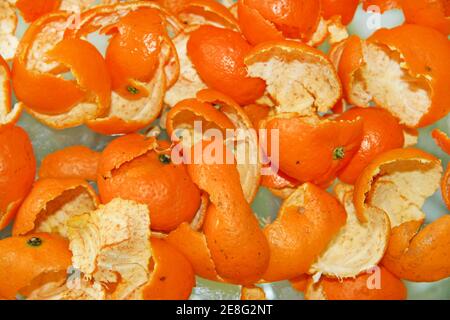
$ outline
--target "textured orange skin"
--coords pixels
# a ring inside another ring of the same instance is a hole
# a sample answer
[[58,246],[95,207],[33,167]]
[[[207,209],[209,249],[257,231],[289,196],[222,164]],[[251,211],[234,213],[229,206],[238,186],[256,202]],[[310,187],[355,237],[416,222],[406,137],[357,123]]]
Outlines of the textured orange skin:
[[90,148],[83,146],[72,146],[57,151],[47,155],[42,161],[39,171],[39,178],[75,178],[93,181],[97,180],[97,169],[100,158],[100,153],[92,150]]
[[151,238],[152,254],[152,258],[155,264],[148,283],[145,286],[142,293],[145,300],[187,300],[191,294],[192,290],[195,285],[195,276],[191,265],[187,259],[176,249],[164,240],[155,238]]
[[264,290],[259,287],[253,286],[245,287],[244,285],[241,289],[241,300],[248,300],[253,301],[262,300],[266,300],[266,296]]
[[[251,284],[260,279],[267,267],[269,260],[269,246],[261,229],[258,222],[244,196],[240,183],[240,178],[235,164],[208,164],[204,163],[187,165],[189,174],[196,185],[202,190],[209,194],[211,203],[207,210],[203,226],[203,231],[206,237],[208,247],[218,275],[228,282],[240,284]],[[226,155],[229,151],[224,147],[223,154]],[[209,144],[204,141],[203,145],[204,149]]]
[[94,190],[86,181],[79,179],[53,179],[49,178],[39,180],[35,183],[31,191],[25,199],[17,214],[13,227],[13,231],[12,232],[14,236],[21,236],[33,232],[36,226],[35,225],[36,221],[39,217],[40,212],[45,209],[48,203],[62,195],[66,191],[81,188],[85,189],[90,195],[93,202],[97,205],[99,204],[99,200]]
[[200,276],[200,277],[214,281],[220,281],[216,271],[206,239],[205,235],[202,232],[196,231],[186,223],[182,223],[179,227],[168,234],[166,240],[186,256],[192,265],[196,275]]
[[339,172],[338,176],[340,180],[348,184],[354,184],[359,175],[368,164],[379,154],[392,149],[401,148],[404,144],[404,137],[403,130],[396,118],[391,115],[388,111],[380,108],[360,108],[356,107],[349,110],[339,116],[337,120],[354,120],[360,117],[363,122],[363,139],[359,149],[345,168]]
[[346,212],[339,202],[333,197],[318,187],[309,183],[307,183],[299,188],[304,188],[304,208],[292,207],[286,207],[281,209],[276,220],[271,224],[265,227],[264,231],[270,246],[270,261],[268,269],[262,278],[266,281],[271,282],[292,279],[307,273],[310,267],[318,256],[326,247],[346,221]]
[[[98,185],[101,199],[104,204],[117,197],[124,199],[137,201],[148,205],[152,224],[152,229],[158,231],[169,231],[175,229],[180,223],[191,221],[200,205],[200,192],[191,181],[183,164],[176,165],[172,163],[164,165],[159,159],[159,153],[170,154],[170,147],[168,152],[162,152],[158,153],[153,150],[148,149],[147,142],[154,143],[154,139],[147,140],[143,135],[135,134],[118,138],[103,151],[99,166]],[[169,145],[158,141],[159,146],[168,149]],[[123,157],[124,161],[115,161]],[[130,142],[136,144],[130,147]],[[111,166],[113,162],[117,163]]]
[[[359,148],[363,134],[363,122],[359,120],[349,122],[329,121],[325,120],[317,124],[308,123],[307,119],[294,116],[290,118],[275,118],[268,120],[265,127],[269,130],[279,129],[279,159],[280,169],[289,176],[301,182],[312,182],[318,184],[322,184],[334,179],[339,171],[347,165]],[[344,147],[344,158],[334,160],[333,157],[334,150],[340,147]],[[271,144],[269,134],[269,147]]]
[[[264,41],[275,40],[275,36],[281,33],[281,37],[299,39],[305,41],[309,40],[317,28],[321,15],[321,1],[313,0],[271,0],[267,1],[251,0],[239,0],[239,21],[245,36],[253,43],[255,39]],[[249,25],[253,22],[252,17],[258,17],[257,24],[253,27]],[[240,15],[244,9],[248,14]],[[266,31],[270,30],[266,37]],[[259,41],[254,44],[262,42],[263,41]],[[258,33],[262,35],[255,35]]]
[[431,27],[441,32],[447,36],[450,32],[450,4],[448,0],[418,0],[412,1],[404,0],[400,0],[405,17],[407,23],[416,24]]
[[14,217],[20,205],[30,190],[34,181],[36,169],[36,163],[31,142],[27,134],[22,128],[13,126],[0,128],[0,230],[6,227]]
[[440,160],[432,155],[418,149],[412,148],[406,148],[404,149],[395,149],[387,151],[375,157],[365,169],[361,173],[356,181],[354,186],[353,201],[356,211],[356,213],[360,221],[366,221],[364,212],[366,209],[366,201],[371,191],[374,180],[379,173],[380,167],[387,163],[398,161],[419,159],[425,161],[440,163]]
[[249,118],[252,123],[254,128],[257,130],[259,129],[259,125],[261,121],[265,119],[269,115],[270,109],[270,107],[266,105],[256,104],[251,104],[243,107],[242,108]]
[[16,8],[20,11],[25,21],[29,23],[34,21],[43,15],[49,13],[58,9],[61,3],[61,0],[17,0],[16,4]]
[[106,53],[105,60],[112,79],[112,88],[122,96],[128,99],[138,99],[148,95],[141,92],[135,95],[131,94],[127,89],[128,86],[136,87],[133,81],[149,82],[153,76],[158,66],[161,47],[160,38],[164,33],[163,23],[158,10],[151,8],[142,8],[138,10],[130,12],[117,23],[107,28],[107,34],[112,35]]
[[370,6],[376,6],[380,8],[380,12],[382,13],[386,11],[394,9],[398,9],[401,7],[400,2],[403,0],[362,0],[363,5],[363,9],[367,11],[367,8],[368,10]]
[[[0,240],[0,295],[5,298],[10,300],[15,299],[17,293],[22,289],[29,285],[33,279],[44,273],[51,272],[65,272],[71,264],[71,254],[68,241],[57,235],[51,234],[40,233],[38,234],[31,234],[27,236],[16,237],[12,237]],[[40,247],[31,247],[26,242],[33,237],[38,237],[43,241]]]
[[341,16],[341,21],[343,25],[348,25],[352,20],[356,11],[357,7],[359,3],[359,0],[321,0],[322,4],[323,13],[323,17],[327,20],[335,16]]
[[[434,123],[448,114],[450,107],[447,102],[450,101],[450,92],[448,89],[448,83],[450,83],[450,50],[450,43],[446,36],[431,28],[415,25],[404,25],[391,29],[381,29],[374,33],[367,41],[387,46],[401,53],[406,65],[411,75],[420,78],[431,78],[428,82],[431,89],[430,97],[432,101],[431,105],[427,113],[423,115],[416,127],[420,128]],[[414,37],[409,36],[414,33]]]
[[380,267],[381,289],[369,289],[367,285],[368,278],[373,275],[369,273],[365,273],[358,276],[354,279],[348,278],[341,281],[324,277],[320,282],[327,300],[405,300],[407,296],[407,290],[403,282],[390,273],[387,269]]
[[239,30],[238,22],[231,12],[223,5],[221,3],[214,0],[186,0],[180,7],[176,12],[179,14],[186,13],[190,13],[202,16],[208,21],[218,23],[230,29]]
[[387,251],[382,261],[383,265],[399,278],[419,282],[429,282],[441,280],[450,276],[450,259],[448,259],[448,249],[450,246],[450,216],[446,215],[438,219],[426,226],[421,230],[422,221],[410,221],[402,224],[392,230]]
[[353,77],[355,72],[362,67],[363,63],[363,56],[361,39],[358,37],[353,35],[346,39],[341,42],[344,47],[342,51],[341,57],[337,65],[338,75],[341,80],[345,99],[351,104],[355,104],[350,95],[350,92],[353,90],[352,85]]
[[230,30],[205,25],[192,32],[187,44],[187,49],[188,55],[198,73],[204,82],[211,88],[222,92],[230,97],[241,105],[252,103],[258,98],[263,95],[265,88],[265,82],[261,79],[248,77],[246,67],[244,63],[244,56],[250,51],[251,47],[249,43],[237,32]]
[[257,10],[250,7],[244,3],[245,2],[241,0],[237,2],[238,13],[240,28],[248,41],[253,45],[267,41],[283,40],[284,38],[283,34],[276,28],[274,24],[264,18]]

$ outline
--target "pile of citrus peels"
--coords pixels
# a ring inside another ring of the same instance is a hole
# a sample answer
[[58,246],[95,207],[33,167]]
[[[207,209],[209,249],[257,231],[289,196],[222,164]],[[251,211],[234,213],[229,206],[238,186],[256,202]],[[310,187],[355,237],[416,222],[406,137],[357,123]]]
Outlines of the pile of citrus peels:
[[[188,299],[196,284],[195,277],[241,286],[242,300],[266,299],[261,284],[286,280],[307,299],[407,299],[407,289],[402,281],[431,282],[450,277],[450,215],[429,222],[422,206],[440,188],[445,205],[450,209],[450,166],[444,174],[441,159],[416,147],[420,129],[434,124],[450,112],[450,41],[449,1],[362,1],[364,10],[402,8],[407,22],[395,28],[378,30],[365,40],[346,32],[360,1],[336,0],[240,0],[226,5],[212,0],[99,1],[67,0],[52,1],[0,0],[0,231],[12,224],[12,235],[0,241],[0,299],[86,299],[107,300],[136,299]],[[37,165],[31,142],[25,131],[15,124],[24,110],[45,125],[58,130],[84,125],[103,135],[120,135],[99,152],[78,144],[49,154]],[[274,221],[260,222],[251,205],[260,187],[265,187],[283,201]],[[450,155],[450,138],[437,128],[432,134],[439,148]],[[15,31],[19,14],[30,25],[19,40]],[[332,46],[327,54],[316,47],[327,41]],[[94,46],[93,38],[103,38],[105,49]],[[18,102],[12,107],[13,91]]]

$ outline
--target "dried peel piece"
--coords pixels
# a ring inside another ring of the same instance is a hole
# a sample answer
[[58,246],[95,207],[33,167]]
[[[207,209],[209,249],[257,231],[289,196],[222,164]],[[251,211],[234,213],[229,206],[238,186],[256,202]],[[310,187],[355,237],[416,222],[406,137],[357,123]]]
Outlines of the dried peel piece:
[[316,261],[309,270],[309,274],[318,274],[341,279],[349,277],[354,277],[364,272],[377,265],[383,257],[387,246],[391,228],[389,218],[386,213],[379,209],[374,207],[369,207],[365,212],[366,222],[361,222],[356,215],[353,203],[353,187],[349,185],[337,184],[334,189],[336,196],[346,209],[347,217],[346,224],[341,228],[339,232],[320,255]]
[[250,76],[261,78],[266,81],[268,94],[276,103],[277,112],[293,112],[303,115],[314,115],[317,111],[326,112],[332,108],[342,95],[341,84],[332,64],[324,54],[318,50],[297,42],[287,41],[275,41],[262,44],[255,47],[248,53],[244,60]]
[[369,207],[376,207],[386,212],[389,216],[391,222],[391,226],[395,227],[405,222],[413,220],[422,221],[425,217],[425,213],[421,209],[426,199],[432,195],[438,188],[442,172],[442,168],[440,160],[429,154],[418,149],[395,149],[381,154],[374,159],[363,171],[355,183],[354,196],[353,200],[358,218],[362,221],[366,221],[365,210]]
[[49,179],[40,179],[34,184],[33,188],[23,203],[19,210],[13,226],[13,235],[24,235],[33,232],[40,232],[57,233],[63,237],[67,238],[67,222],[72,216],[82,214],[96,209],[99,204],[99,200],[93,189],[88,183],[83,180],[77,179]]

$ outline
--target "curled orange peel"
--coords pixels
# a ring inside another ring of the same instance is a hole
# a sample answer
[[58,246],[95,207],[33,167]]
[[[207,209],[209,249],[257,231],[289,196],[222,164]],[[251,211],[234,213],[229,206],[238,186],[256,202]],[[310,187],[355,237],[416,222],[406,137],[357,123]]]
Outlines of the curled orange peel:
[[[59,12],[49,14],[35,21],[27,30],[21,41],[13,63],[12,74],[13,85],[20,104],[23,104],[27,111],[39,120],[52,127],[60,129],[79,125],[88,120],[104,113],[109,109],[110,97],[110,81],[106,66],[103,58],[93,45],[83,40],[63,40],[63,35],[68,13]],[[66,80],[60,75],[69,69],[76,80]]]
[[[448,68],[447,62],[450,56],[450,49],[447,38],[436,30],[418,25],[407,24],[391,29],[380,29],[364,42],[355,36],[347,41],[339,62],[338,71],[343,83],[345,96],[348,102],[360,106],[369,106],[372,101],[379,106],[388,110],[395,116],[400,119],[402,124],[412,128],[419,128],[432,124],[446,115],[449,110],[446,105],[449,93],[445,88],[449,75],[442,71]],[[409,34],[416,34],[413,40],[409,39]]]
[[71,254],[67,240],[55,234],[39,233],[29,234],[31,235],[10,237],[0,241],[0,295],[6,299],[10,300],[14,300],[18,295],[22,294],[38,284],[37,279],[41,278],[46,278],[46,280],[64,278],[71,263]]
[[432,195],[438,189],[441,177],[442,171],[441,161],[432,155],[418,149],[410,148],[406,149],[396,149],[385,152],[379,155],[365,168],[356,181],[354,188],[353,200],[358,218],[362,221],[367,221],[364,213],[367,208],[372,207],[376,207],[385,211],[389,216],[391,222],[391,226],[395,227],[409,221],[423,221],[425,217],[422,207],[426,199]]
[[270,259],[269,266],[262,279],[269,282],[292,279],[307,273],[315,261],[345,224],[347,216],[343,207],[334,197],[313,184],[307,183],[302,185],[283,202],[276,220],[263,229],[270,247]]
[[[104,134],[122,134],[134,132],[145,127],[158,117],[162,109],[165,91],[175,83],[179,75],[180,64],[176,50],[169,36],[171,32],[175,38],[182,28],[180,22],[166,10],[156,3],[149,1],[139,1],[132,3],[120,3],[95,7],[83,12],[80,17],[79,29],[65,31],[65,38],[80,38],[96,32],[113,34],[108,46],[106,56],[107,64],[113,79],[113,91],[111,95],[111,107],[107,113],[90,120],[87,124],[92,130]],[[142,40],[151,36],[151,45]],[[130,47],[135,47],[137,51],[130,50]]]
[[188,26],[196,26],[205,24],[209,24],[223,27],[235,30],[239,30],[239,25],[237,20],[229,10],[222,3],[212,0],[186,0],[188,1],[183,1],[179,8],[176,9],[177,16],[182,22]]
[[91,211],[97,208],[99,204],[99,200],[93,188],[86,182],[80,179],[53,179],[49,178],[39,180],[34,184],[33,188],[21,206],[14,222],[12,234],[16,236],[24,235],[36,232],[58,233],[61,236],[67,238],[67,228],[66,223],[72,216]]

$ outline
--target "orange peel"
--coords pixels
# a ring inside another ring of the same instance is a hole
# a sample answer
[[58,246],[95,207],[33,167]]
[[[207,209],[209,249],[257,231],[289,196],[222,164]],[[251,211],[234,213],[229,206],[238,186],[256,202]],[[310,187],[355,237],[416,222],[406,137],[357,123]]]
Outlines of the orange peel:
[[[69,13],[58,12],[46,15],[35,21],[27,30],[20,43],[13,63],[12,74],[13,85],[20,104],[24,106],[30,114],[49,126],[59,129],[81,125],[89,119],[97,117],[108,110],[110,101],[110,81],[106,66],[103,58],[93,45],[83,40],[63,40],[64,30]],[[67,70],[71,71],[77,81],[63,79],[61,73]],[[59,77],[52,73],[60,73]],[[49,90],[53,94],[48,94]]]
[[11,237],[0,240],[0,295],[7,299],[12,300],[26,288],[30,286],[35,279],[43,275],[48,275],[55,276],[61,273],[64,277],[71,263],[71,253],[69,249],[68,241],[57,235],[42,233],[37,233],[25,236]]
[[248,75],[246,67],[244,63],[244,58],[251,49],[251,45],[245,40],[239,32],[227,29],[204,25],[190,33],[189,39],[187,43],[187,53],[201,79],[212,89],[219,90],[232,98],[241,105],[252,103],[263,95],[265,87],[264,81]]
[[426,199],[432,195],[438,189],[442,171],[441,161],[432,155],[418,149],[410,148],[408,149],[394,149],[383,153],[377,156],[363,171],[358,178],[355,184],[353,201],[356,209],[356,214],[361,221],[366,221],[364,214],[365,210],[369,207],[376,207],[385,211],[389,216],[391,222],[391,226],[395,227],[409,221],[422,221],[425,217],[425,213],[421,209]]
[[107,203],[117,197],[147,204],[151,215],[153,231],[169,231],[174,229],[183,222],[191,222],[200,206],[200,192],[189,177],[184,164],[175,164],[170,157],[171,150],[169,144],[137,134],[130,134],[117,139],[109,144],[102,153],[98,169],[98,186],[101,199],[103,203]]
[[253,48],[246,56],[244,60],[250,76],[262,78],[267,84],[266,91],[275,102],[277,112],[295,112],[301,115],[311,115],[317,112],[326,112],[332,108],[342,95],[341,83],[330,60],[321,52],[304,44],[291,41],[276,41],[260,44]]
[[9,126],[0,129],[0,144],[1,148],[0,155],[1,180],[0,187],[0,192],[2,195],[0,199],[0,230],[5,229],[15,216],[21,204],[31,189],[34,181],[36,169],[36,162],[31,142],[27,134],[21,127]]
[[[111,94],[111,107],[107,113],[88,121],[87,125],[93,130],[100,133],[109,135],[130,133],[145,127],[158,117],[163,107],[164,94],[167,88],[174,84],[179,74],[179,62],[175,47],[167,34],[172,31],[175,37],[181,30],[180,22],[166,10],[156,3],[149,1],[138,1],[133,3],[120,3],[95,7],[83,12],[80,17],[79,29],[66,31],[65,37],[72,38],[84,37],[94,32],[109,33],[114,33],[107,49],[107,56],[108,68],[112,73],[114,91]],[[158,46],[146,46],[142,40],[152,34],[153,43]],[[145,23],[147,14],[152,17],[152,25]],[[138,48],[141,54],[128,50],[130,46]],[[162,20],[162,26],[155,21]],[[135,59],[139,60],[137,62],[129,64]],[[124,46],[125,42],[132,45]]]
[[92,150],[90,148],[83,146],[72,146],[54,152],[45,156],[41,163],[39,171],[39,178],[67,178],[72,179],[77,178],[92,181],[96,181],[97,177],[97,168],[100,157],[100,153]]
[[[203,130],[207,130],[212,128],[221,130],[224,138],[224,142],[230,147],[237,151],[237,159],[241,155],[243,161],[237,161],[237,168],[239,172],[241,180],[241,185],[246,198],[249,203],[253,200],[256,195],[259,186],[261,174],[261,165],[258,153],[258,139],[252,123],[248,116],[238,104],[229,97],[217,91],[209,89],[198,91],[195,99],[189,99],[179,102],[175,107],[171,109],[167,115],[166,126],[168,134],[174,141],[174,136],[182,135],[175,140],[183,139],[181,143],[190,148],[189,141],[193,146],[196,137],[194,125],[196,121],[201,122]],[[237,145],[230,146],[230,141],[226,141],[227,135],[226,129],[234,129],[239,130],[237,136],[232,139],[237,139]],[[244,153],[241,152],[240,145],[244,147]]]
[[377,265],[383,257],[387,247],[391,228],[388,215],[380,209],[373,207],[368,208],[364,213],[366,218],[366,222],[361,222],[356,215],[355,209],[353,203],[353,187],[349,185],[339,184],[334,187],[334,192],[339,200],[345,208],[347,215],[347,219],[345,224],[309,269],[309,273],[315,275],[324,275],[333,278],[352,278],[364,272]]
[[308,272],[314,262],[346,223],[346,212],[340,203],[332,196],[313,184],[306,183],[301,186],[283,202],[276,220],[263,229],[270,246],[270,261],[269,266],[262,279],[270,282],[296,278]]
[[[260,279],[267,267],[269,260],[269,247],[257,220],[244,196],[240,183],[240,177],[235,164],[202,163],[187,164],[189,174],[196,185],[209,195],[210,204],[207,210],[202,230],[205,236],[207,245],[217,273],[221,278],[228,282],[240,284],[251,284]],[[230,152],[224,145],[222,152],[224,156]],[[202,151],[209,145],[204,141]]]
[[6,61],[11,60],[14,56],[16,49],[18,45],[19,41],[15,35],[16,30],[18,22],[15,10],[13,4],[9,1],[2,1],[0,4],[0,54]]
[[[444,71],[448,69],[448,63],[450,56],[450,46],[446,37],[437,31],[427,27],[406,24],[392,29],[380,29],[365,41],[353,37],[347,44],[340,59],[339,72],[344,86],[346,99],[351,103],[360,106],[368,106],[373,101],[379,106],[386,109],[402,121],[401,123],[413,128],[423,127],[433,123],[445,116],[449,111],[445,101],[449,100],[449,93],[446,89],[446,84],[449,80],[449,74]],[[412,40],[410,34],[416,34]]]
[[238,5],[238,11],[239,21],[242,31],[247,39],[253,44],[257,44],[262,42],[287,38],[300,40],[305,42],[311,39],[313,34],[317,28],[321,17],[321,1],[310,0],[292,1],[279,1],[275,0],[263,2],[252,0],[239,0]]
[[99,201],[94,189],[86,182],[80,179],[49,179],[38,180],[18,211],[13,227],[13,235],[17,236],[26,235],[30,233],[37,232],[57,233],[61,236],[67,238],[67,229],[66,222],[73,216],[92,211],[98,207]]
[[[339,171],[343,169],[351,160],[354,155],[358,150],[363,136],[363,122],[359,119],[348,121],[339,121],[327,119],[321,119],[315,116],[307,117],[301,117],[295,114],[284,113],[267,119],[264,127],[268,130],[278,130],[279,134],[279,166],[280,170],[289,176],[301,182],[311,182],[322,185],[334,180]],[[271,146],[271,138],[267,146]],[[270,147],[268,154],[271,153]]]
[[395,275],[400,278],[411,281],[422,282],[429,282],[441,280],[450,276],[450,263],[446,256],[450,243],[450,216],[446,215],[430,223],[421,229],[422,221],[415,220],[406,222],[398,226],[393,229],[386,254],[382,260],[382,264]]
[[262,288],[255,286],[249,287],[245,287],[245,286],[241,288],[241,300],[248,300],[252,301],[261,300],[266,300],[266,296],[264,291]]
[[22,110],[21,106],[16,106],[11,109],[11,77],[9,67],[5,60],[4,60],[0,54],[0,118],[0,126],[10,125],[16,122],[19,118],[21,114]]
[[361,118],[363,122],[363,138],[359,149],[345,168],[339,172],[338,176],[341,181],[350,184],[354,183],[364,168],[379,154],[392,149],[400,148],[404,146],[404,130],[400,125],[398,120],[387,111],[380,108],[357,108],[352,108],[338,116],[336,119],[349,121]]
[[178,19],[188,26],[197,26],[207,24],[215,26],[223,27],[235,30],[239,30],[239,25],[237,20],[229,10],[221,3],[214,0],[186,0],[188,1],[183,1],[176,11]]
[[449,12],[450,8],[450,4],[445,0],[422,0],[410,1],[400,0],[402,9],[407,23],[422,25],[431,27],[439,31],[448,36],[450,32],[450,16]]
[[71,287],[69,279],[62,283],[47,284],[47,288],[43,287],[33,293],[34,297],[49,299],[92,299],[107,300],[130,299],[136,300],[149,299],[187,299],[194,285],[194,274],[188,261],[177,251],[163,240],[151,237],[149,213],[147,206],[126,200],[116,199],[92,212],[73,217],[67,222],[70,244],[70,248],[73,253],[72,264],[80,272],[83,279],[90,279],[89,283],[82,279],[83,286]]
[[379,287],[377,287],[377,281],[370,278],[376,276],[369,273],[362,274],[353,279],[346,279],[342,280],[336,279],[322,278],[317,284],[310,280],[305,291],[305,299],[308,300],[405,300],[407,295],[407,290],[402,281],[394,276],[385,268],[379,266]]

